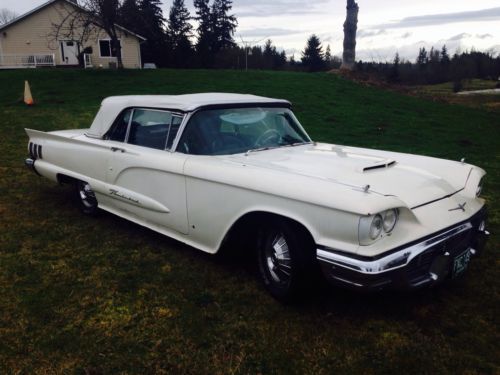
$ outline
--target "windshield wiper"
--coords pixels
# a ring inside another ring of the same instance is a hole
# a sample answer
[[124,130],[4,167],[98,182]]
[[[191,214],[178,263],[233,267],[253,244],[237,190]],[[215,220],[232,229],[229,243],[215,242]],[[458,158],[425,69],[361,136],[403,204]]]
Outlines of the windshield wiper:
[[315,142],[310,141],[308,142],[297,142],[293,143],[285,144],[274,146],[269,146],[258,148],[246,150],[245,156],[248,156],[250,153],[255,152],[263,151],[280,148],[283,147],[291,147],[309,144],[313,144]]
[[299,142],[290,143],[282,145],[282,147],[292,147],[302,145],[310,144],[314,143],[310,141],[308,142],[301,141]]
[[253,149],[250,149],[246,151],[245,156],[248,156],[250,153],[255,152],[264,151],[272,149],[275,149],[283,146],[268,146],[266,147],[257,148]]

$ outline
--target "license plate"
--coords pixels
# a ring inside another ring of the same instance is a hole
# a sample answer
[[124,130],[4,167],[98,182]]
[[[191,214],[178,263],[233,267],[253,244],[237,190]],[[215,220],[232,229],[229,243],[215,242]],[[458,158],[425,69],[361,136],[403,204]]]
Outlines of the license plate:
[[467,269],[471,256],[469,249],[467,249],[467,250],[459,255],[454,259],[452,276],[455,277],[459,276],[461,274]]

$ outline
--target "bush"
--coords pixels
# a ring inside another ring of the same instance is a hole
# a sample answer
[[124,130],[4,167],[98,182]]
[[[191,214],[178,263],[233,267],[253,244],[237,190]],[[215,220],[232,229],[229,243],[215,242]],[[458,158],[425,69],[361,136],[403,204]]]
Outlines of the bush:
[[461,80],[455,80],[453,83],[453,92],[456,93],[462,91],[463,87],[463,84]]

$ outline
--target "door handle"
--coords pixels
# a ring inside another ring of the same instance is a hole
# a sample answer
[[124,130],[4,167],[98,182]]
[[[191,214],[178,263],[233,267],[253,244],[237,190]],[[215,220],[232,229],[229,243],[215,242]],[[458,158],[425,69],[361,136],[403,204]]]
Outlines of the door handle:
[[117,147],[111,147],[111,151],[113,152],[120,151],[121,153],[125,153],[126,151],[125,149]]

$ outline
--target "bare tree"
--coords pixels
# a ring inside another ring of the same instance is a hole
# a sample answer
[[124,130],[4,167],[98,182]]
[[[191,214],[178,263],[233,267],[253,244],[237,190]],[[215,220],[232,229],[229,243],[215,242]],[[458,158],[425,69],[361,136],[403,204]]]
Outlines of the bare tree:
[[0,25],[3,25],[11,21],[17,17],[17,14],[9,9],[3,8],[1,9],[0,10]]
[[53,24],[51,34],[48,36],[53,40],[68,39],[78,41],[83,47],[90,39],[98,40],[101,33],[105,33],[110,38],[111,55],[117,58],[117,68],[123,68],[121,48],[119,37],[120,35],[119,28],[116,23],[118,21],[121,4],[121,0],[82,0],[80,7],[74,0],[75,6],[66,4],[63,10],[59,10],[61,21]]
[[346,19],[344,25],[343,24],[344,30],[343,55],[341,69],[349,70],[353,70],[355,66],[355,59],[356,37],[359,7],[355,0],[347,0],[347,10]]

